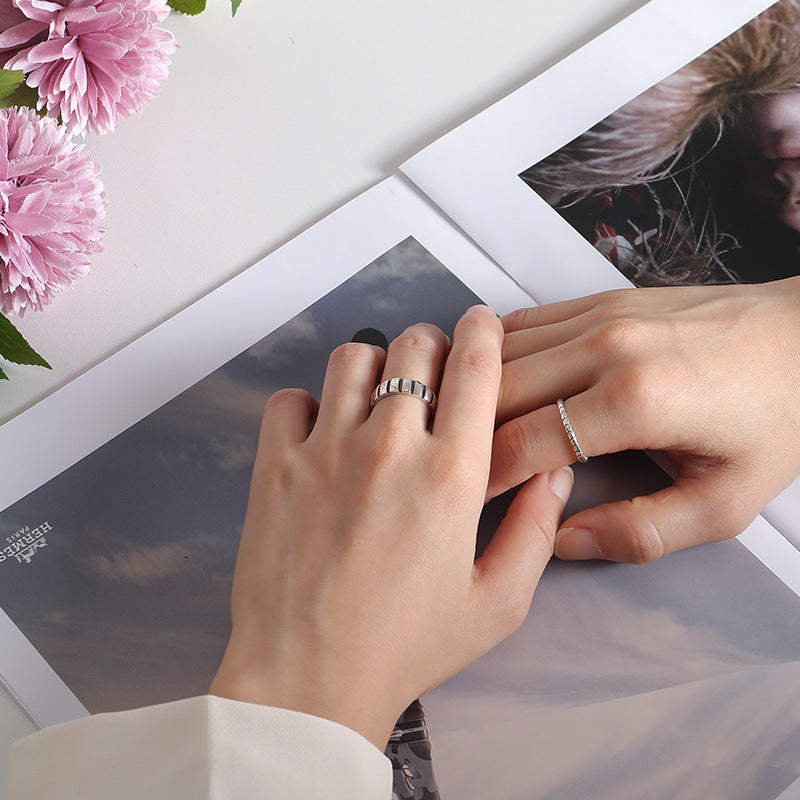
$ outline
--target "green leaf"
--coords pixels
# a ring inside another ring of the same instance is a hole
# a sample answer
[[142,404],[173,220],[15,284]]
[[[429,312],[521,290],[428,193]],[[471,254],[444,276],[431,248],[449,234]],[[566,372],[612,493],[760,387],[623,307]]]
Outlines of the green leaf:
[[24,81],[25,75],[23,70],[6,70],[0,70],[0,100],[4,99],[13,93]]
[[48,369],[53,369],[28,343],[8,318],[0,313],[0,356],[13,363],[24,365],[42,366]]
[[206,0],[168,0],[168,5],[178,12],[190,15],[198,15],[206,9]]
[[25,75],[22,70],[0,70],[0,108],[15,106],[29,107],[35,109],[38,101],[38,91],[34,88],[28,86],[24,81]]
[[[37,89],[30,87],[26,84],[22,83],[12,92],[6,96],[0,98],[0,108],[15,106],[31,108],[35,110],[39,98]],[[42,116],[46,113],[44,108],[39,112]]]
[[0,367],[0,380],[9,380],[9,379],[5,372]]
[[242,0],[231,0],[232,10],[232,16],[235,16],[238,9],[241,4]]

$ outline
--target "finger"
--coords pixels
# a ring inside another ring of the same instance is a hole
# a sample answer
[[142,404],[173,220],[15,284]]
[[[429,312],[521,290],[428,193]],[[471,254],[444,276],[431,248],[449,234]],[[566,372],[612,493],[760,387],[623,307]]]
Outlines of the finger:
[[516,310],[502,317],[503,329],[506,334],[521,330],[555,324],[570,319],[586,312],[596,307],[601,298],[610,293],[591,295],[571,300]]
[[[488,500],[526,480],[536,473],[548,471],[577,461],[578,457],[568,435],[556,404],[550,404],[532,412],[516,417],[501,425],[494,433],[491,466],[487,495]],[[644,420],[629,412],[610,407],[604,387],[595,386],[564,401],[574,435],[585,457],[616,452],[629,448],[640,449],[661,446],[653,442],[642,444],[641,431]]]
[[536,475],[519,490],[504,518],[482,556],[476,560],[476,588],[478,592],[478,601],[482,606],[510,612],[510,630],[499,631],[501,639],[521,623],[527,613],[536,586],[546,565],[552,556],[556,531],[573,484],[573,474],[570,468],[561,468],[553,472]]
[[556,537],[555,554],[565,560],[603,559],[631,563],[646,563],[672,552],[692,546],[724,539],[738,534],[753,520],[756,511],[749,515],[731,507],[732,485],[720,466],[720,472],[712,477],[680,477],[674,485],[650,495],[603,505],[580,512],[564,522]]
[[455,329],[452,347],[446,362],[440,389],[439,404],[433,424],[433,434],[444,440],[463,443],[474,452],[489,455],[497,405],[501,368],[502,327],[496,314],[487,306],[473,306],[462,316]]
[[598,360],[582,340],[578,339],[550,349],[505,363],[503,367],[496,422],[501,424],[511,419],[556,402],[560,398],[571,397],[589,389],[598,378]]
[[369,415],[369,404],[370,394],[378,382],[387,353],[379,347],[367,344],[350,342],[340,346],[333,351],[329,359],[324,381],[318,417],[314,430],[320,435],[328,435],[332,431],[342,431],[351,430],[365,421]]
[[[408,378],[423,383],[435,392],[438,387],[442,366],[449,343],[447,336],[437,327],[422,322],[411,326],[390,343],[383,370],[381,381],[397,378]],[[391,394],[378,401],[372,409],[370,419],[382,424],[387,423],[405,425],[414,429],[427,429],[429,408],[419,397],[403,394]]]
[[575,339],[586,331],[592,324],[594,317],[585,313],[556,323],[532,327],[506,333],[503,345],[502,357],[504,364],[509,362],[559,346]]
[[258,449],[258,457],[266,456],[270,452],[301,443],[307,439],[314,424],[319,406],[315,398],[303,389],[283,389],[271,395],[266,402],[260,430]]

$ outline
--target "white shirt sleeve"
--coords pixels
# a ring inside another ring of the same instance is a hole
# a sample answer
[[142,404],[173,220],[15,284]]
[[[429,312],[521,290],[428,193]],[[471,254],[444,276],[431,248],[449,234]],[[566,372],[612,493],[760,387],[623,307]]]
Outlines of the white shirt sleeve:
[[345,800],[390,800],[392,783],[391,763],[375,746],[354,731],[329,720],[289,710],[273,708],[211,696],[204,696],[130,711],[100,714],[49,728],[14,744],[12,754],[10,800],[109,800],[259,800],[263,798]]

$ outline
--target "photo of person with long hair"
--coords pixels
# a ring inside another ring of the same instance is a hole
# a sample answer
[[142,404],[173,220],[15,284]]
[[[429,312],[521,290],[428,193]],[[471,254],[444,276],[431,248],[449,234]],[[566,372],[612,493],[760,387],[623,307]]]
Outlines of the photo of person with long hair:
[[649,89],[553,154],[523,172],[520,176],[637,286],[742,283],[759,283],[800,274],[800,11],[799,0],[782,0],[683,68]]

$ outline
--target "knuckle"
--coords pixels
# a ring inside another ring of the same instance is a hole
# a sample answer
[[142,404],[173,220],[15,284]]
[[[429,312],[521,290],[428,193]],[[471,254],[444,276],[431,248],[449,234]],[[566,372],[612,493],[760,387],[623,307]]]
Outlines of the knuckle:
[[507,332],[516,331],[532,327],[535,325],[540,313],[539,307],[531,307],[514,310],[502,318],[503,329]]
[[275,392],[267,398],[264,408],[265,414],[267,409],[286,403],[299,402],[307,402],[310,397],[309,393],[305,390],[297,388],[285,388]]
[[416,438],[411,433],[408,429],[398,425],[387,424],[380,427],[370,439],[366,447],[365,458],[365,465],[370,472],[376,472],[386,468],[390,469],[405,459]]
[[533,459],[534,451],[533,440],[526,425],[522,422],[521,418],[514,418],[503,425],[496,431],[494,439],[493,456],[502,467],[518,470],[522,467],[526,467]]
[[641,419],[644,414],[661,408],[665,400],[665,390],[663,385],[662,376],[656,368],[642,364],[631,364],[613,376],[613,389],[610,395],[611,413],[616,417],[622,419],[629,419],[633,413]]
[[464,502],[468,502],[475,495],[476,475],[474,467],[468,453],[462,448],[447,446],[442,444],[431,457],[430,469],[431,474],[445,476],[439,487],[442,496],[441,501],[443,507],[461,507]]
[[630,313],[634,309],[638,308],[640,304],[637,299],[640,290],[629,288],[623,288],[604,291],[598,295],[598,306],[614,316],[618,316]]
[[280,447],[271,451],[267,458],[257,456],[251,476],[251,496],[264,497],[285,496],[294,482],[297,470],[297,463],[296,454],[288,447]]
[[524,383],[521,377],[523,373],[512,363],[503,365],[501,375],[498,398],[498,419],[502,421],[510,418],[521,398],[524,390]]
[[283,481],[295,471],[297,463],[297,454],[289,447],[276,448],[271,458],[270,469],[271,473],[280,480]]
[[646,404],[652,389],[644,369],[636,368],[627,370],[619,377],[618,384],[618,403],[622,406],[628,408],[640,408]]
[[444,334],[434,326],[423,323],[418,323],[408,328],[395,339],[390,345],[390,350],[422,352],[424,354],[434,355],[442,350],[445,344]]
[[638,351],[646,340],[646,332],[642,321],[626,316],[618,316],[601,323],[593,330],[589,338],[589,343],[592,349],[605,357],[611,357],[628,354]]
[[[540,501],[528,504],[528,519],[530,520],[529,553],[534,563],[548,563],[554,554],[555,539],[561,518],[561,504],[559,499],[558,507],[553,507],[551,499],[549,509]],[[551,490],[552,497],[556,497],[555,493]]]
[[329,358],[329,365],[341,364],[346,366],[364,360],[376,360],[379,356],[379,349],[372,345],[358,342],[347,342],[334,349]]
[[460,371],[479,378],[500,382],[502,368],[498,352],[489,353],[471,348],[467,349],[458,348],[453,350],[447,360],[448,366],[455,367]]
[[495,603],[495,615],[499,625],[504,631],[508,635],[519,628],[525,620],[530,609],[531,599],[530,593],[517,586],[505,588],[496,592]]
[[631,557],[631,562],[637,564],[643,564],[652,562],[663,556],[665,552],[664,541],[655,525],[648,518],[639,518],[631,525],[627,536]]

